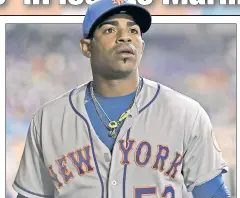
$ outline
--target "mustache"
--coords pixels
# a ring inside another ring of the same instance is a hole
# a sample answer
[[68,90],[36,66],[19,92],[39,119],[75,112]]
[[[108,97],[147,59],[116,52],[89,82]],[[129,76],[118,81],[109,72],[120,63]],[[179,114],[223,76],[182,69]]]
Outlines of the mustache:
[[133,44],[129,43],[122,43],[117,45],[111,50],[114,52],[120,53],[123,52],[128,52],[134,54],[135,54],[137,49],[136,48]]

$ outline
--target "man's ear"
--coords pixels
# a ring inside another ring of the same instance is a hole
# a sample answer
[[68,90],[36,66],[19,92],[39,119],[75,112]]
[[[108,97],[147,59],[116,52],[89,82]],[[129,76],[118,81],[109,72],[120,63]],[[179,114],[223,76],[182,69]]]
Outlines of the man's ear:
[[91,56],[91,40],[89,39],[84,39],[80,40],[80,47],[83,54],[85,56],[88,58],[92,57]]
[[142,54],[143,54],[145,47],[145,43],[143,39],[142,41]]

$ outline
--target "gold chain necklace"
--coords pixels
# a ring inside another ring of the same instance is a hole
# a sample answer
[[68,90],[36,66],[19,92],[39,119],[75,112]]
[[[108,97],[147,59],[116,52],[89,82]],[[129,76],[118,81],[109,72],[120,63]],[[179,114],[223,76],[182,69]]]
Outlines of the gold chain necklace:
[[[115,139],[117,136],[117,128],[121,126],[121,125],[127,117],[129,114],[131,108],[135,101],[138,94],[139,94],[141,87],[141,83],[142,79],[141,77],[137,88],[136,93],[132,102],[126,111],[121,114],[118,120],[111,120],[98,101],[94,93],[93,87],[93,83],[91,80],[90,85],[90,94],[97,113],[100,119],[108,130],[109,130],[109,136]],[[109,123],[107,124],[102,117],[102,116],[100,112],[99,108],[101,109],[107,119]]]

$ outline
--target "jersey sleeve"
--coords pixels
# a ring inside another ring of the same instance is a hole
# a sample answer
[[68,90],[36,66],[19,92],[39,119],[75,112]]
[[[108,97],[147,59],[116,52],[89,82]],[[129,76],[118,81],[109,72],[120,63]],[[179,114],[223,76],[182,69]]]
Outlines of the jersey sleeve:
[[13,188],[20,194],[26,197],[36,198],[43,197],[53,197],[54,191],[54,186],[47,168],[44,163],[41,150],[40,137],[34,119],[32,119],[29,128],[22,157],[20,163],[15,180],[13,184]]
[[186,144],[186,149],[184,154],[183,165],[183,171],[184,181],[188,191],[193,191],[194,187],[202,184],[212,179],[218,175],[222,172],[227,172],[228,168],[226,162],[223,160],[222,153],[215,137],[212,125],[209,117],[204,109],[198,104],[198,113],[193,117],[189,118],[193,124],[186,125],[186,136],[187,136],[185,144]]

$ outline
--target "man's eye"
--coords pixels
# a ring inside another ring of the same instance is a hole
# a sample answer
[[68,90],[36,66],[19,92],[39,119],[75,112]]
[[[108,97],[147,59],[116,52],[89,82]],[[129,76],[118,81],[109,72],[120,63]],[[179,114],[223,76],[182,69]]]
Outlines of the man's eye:
[[138,30],[134,29],[130,29],[130,32],[134,34],[138,34]]
[[113,33],[114,31],[114,29],[112,28],[107,28],[109,29],[105,29],[104,32],[105,33],[110,34],[108,33]]

